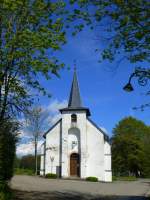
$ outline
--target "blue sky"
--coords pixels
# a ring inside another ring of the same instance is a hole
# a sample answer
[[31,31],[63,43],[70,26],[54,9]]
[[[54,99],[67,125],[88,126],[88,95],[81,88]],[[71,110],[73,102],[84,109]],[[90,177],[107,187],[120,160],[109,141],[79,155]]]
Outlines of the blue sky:
[[[95,33],[87,29],[86,29],[75,37],[71,37],[71,33],[68,37],[68,41],[66,45],[62,47],[62,50],[56,53],[57,57],[66,64],[65,68],[59,72],[60,78],[53,76],[51,80],[47,81],[43,78],[39,78],[41,83],[52,96],[50,99],[45,96],[39,96],[39,103],[48,111],[50,116],[47,120],[48,124],[48,129],[60,116],[58,109],[66,107],[69,96],[73,75],[74,60],[76,60],[78,78],[83,105],[89,108],[91,112],[91,118],[99,127],[104,128],[107,132],[110,137],[112,134],[112,130],[119,121],[123,118],[128,116],[132,116],[138,119],[143,120],[148,126],[150,122],[150,116],[149,114],[150,110],[148,107],[143,113],[139,110],[135,112],[132,108],[139,105],[149,102],[149,96],[145,96],[145,92],[149,89],[149,85],[146,87],[142,87],[137,84],[137,80],[133,79],[132,83],[135,89],[132,93],[128,93],[123,90],[123,86],[127,83],[130,75],[133,71],[135,65],[132,65],[126,61],[122,62],[117,68],[117,62],[114,61],[113,63],[106,62],[98,63],[99,55],[95,51],[96,48],[103,48],[103,42],[100,36],[100,40],[95,40]],[[31,135],[23,129],[21,136],[21,143],[17,147],[17,155],[21,156],[24,155],[33,153],[33,143],[31,140]],[[43,141],[40,139],[38,149],[39,149]],[[147,67],[146,63],[142,63],[142,66]],[[70,66],[70,70],[66,69]]]
[[[129,76],[133,71],[133,67],[137,65],[132,65],[126,61],[122,62],[116,69],[117,62],[110,63],[105,61],[106,62],[98,63],[99,55],[94,50],[102,45],[102,40],[95,40],[96,34],[90,30],[86,29],[75,37],[68,35],[68,41],[66,45],[62,47],[62,50],[56,53],[59,59],[65,63],[66,65],[65,69],[60,71],[60,78],[53,77],[49,82],[41,78],[41,82],[48,92],[52,93],[52,98],[40,97],[40,104],[47,106],[51,103],[57,99],[57,100],[61,102],[68,99],[69,94],[72,80],[73,72],[73,61],[76,60],[78,78],[83,105],[89,107],[91,111],[91,118],[101,127],[105,127],[110,136],[112,134],[112,130],[116,123],[123,118],[131,115],[136,118],[142,120],[147,124],[149,124],[149,109],[145,109],[144,113],[140,111],[134,111],[132,107],[142,105],[140,104],[149,102],[149,97],[144,95],[147,88],[138,85],[135,78],[132,82],[135,89],[134,92],[130,93],[123,91],[123,86],[127,83]],[[67,68],[68,67],[72,68],[69,71]],[[145,66],[146,62],[141,65]]]

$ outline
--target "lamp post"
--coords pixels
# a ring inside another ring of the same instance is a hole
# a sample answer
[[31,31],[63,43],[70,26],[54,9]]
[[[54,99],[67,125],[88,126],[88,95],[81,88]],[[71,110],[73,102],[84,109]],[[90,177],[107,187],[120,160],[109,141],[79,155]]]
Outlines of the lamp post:
[[142,86],[145,86],[150,78],[150,69],[147,69],[138,67],[138,68],[135,69],[135,72],[134,72],[130,75],[128,83],[123,87],[124,90],[128,92],[132,92],[134,89],[131,83],[132,78],[135,77],[138,79],[138,84]]

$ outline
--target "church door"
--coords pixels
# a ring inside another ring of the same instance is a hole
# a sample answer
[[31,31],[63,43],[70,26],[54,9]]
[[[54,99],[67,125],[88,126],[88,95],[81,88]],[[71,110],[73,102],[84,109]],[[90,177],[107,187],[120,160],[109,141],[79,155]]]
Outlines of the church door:
[[78,176],[79,178],[80,174],[80,159],[79,154],[75,153],[73,153],[72,155],[71,153],[70,160],[70,176]]

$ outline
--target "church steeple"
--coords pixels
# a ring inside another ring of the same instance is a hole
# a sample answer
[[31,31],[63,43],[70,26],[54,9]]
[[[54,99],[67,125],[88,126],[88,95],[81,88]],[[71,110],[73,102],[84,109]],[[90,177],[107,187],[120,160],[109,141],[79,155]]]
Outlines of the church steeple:
[[78,108],[82,107],[82,105],[80,93],[78,81],[77,77],[76,68],[75,66],[74,71],[74,72],[72,84],[70,94],[68,105],[68,107],[73,108]]
[[72,84],[70,94],[68,103],[68,107],[60,109],[60,111],[61,113],[71,111],[75,112],[78,111],[85,111],[88,117],[89,115],[90,117],[90,110],[88,108],[84,107],[83,107],[80,95],[80,91],[78,82],[76,70],[76,65],[74,68],[74,72]]

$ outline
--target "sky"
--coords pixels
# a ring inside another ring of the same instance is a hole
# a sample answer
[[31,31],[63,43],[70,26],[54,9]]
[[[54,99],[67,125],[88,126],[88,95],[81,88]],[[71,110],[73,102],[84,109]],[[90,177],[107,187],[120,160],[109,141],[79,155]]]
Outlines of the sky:
[[[148,108],[143,111],[138,110],[136,111],[131,108],[149,102],[149,96],[146,96],[145,93],[148,89],[149,86],[145,87],[139,86],[136,78],[132,80],[132,84],[134,88],[134,91],[130,93],[124,91],[123,89],[124,85],[128,82],[129,77],[133,70],[136,65],[131,64],[127,61],[122,61],[118,67],[117,61],[110,63],[105,61],[100,63],[98,62],[99,56],[95,51],[96,48],[101,48],[102,44],[101,37],[98,41],[96,38],[96,33],[88,29],[86,29],[75,37],[69,35],[67,44],[62,47],[62,50],[56,53],[57,57],[66,65],[64,69],[60,70],[60,78],[53,76],[51,80],[47,81],[45,79],[41,78],[40,82],[47,90],[52,96],[50,99],[44,96],[39,96],[39,101],[41,105],[49,111],[50,115],[50,121],[49,126],[51,126],[51,122],[54,123],[60,116],[58,109],[67,106],[67,102],[69,97],[73,75],[74,64],[74,60],[76,60],[77,73],[83,106],[88,107],[91,112],[91,118],[97,125],[105,130],[109,136],[112,136],[112,131],[115,126],[119,121],[125,117],[131,116],[144,121],[148,126],[150,123],[150,109]],[[31,143],[26,143],[22,142],[19,146],[18,144],[17,153],[21,155],[25,154],[32,153]],[[28,136],[28,134],[23,133],[23,138]],[[146,63],[143,63],[142,66],[146,67]],[[39,146],[41,145],[42,141],[40,141]],[[68,66],[70,69],[69,71]]]

